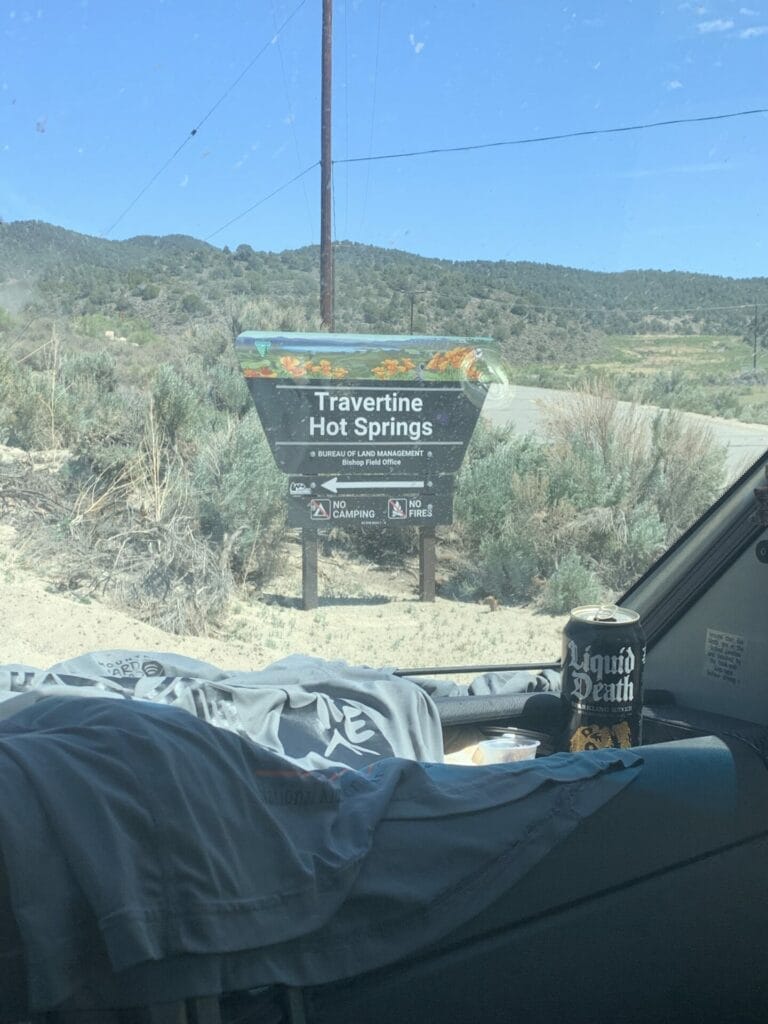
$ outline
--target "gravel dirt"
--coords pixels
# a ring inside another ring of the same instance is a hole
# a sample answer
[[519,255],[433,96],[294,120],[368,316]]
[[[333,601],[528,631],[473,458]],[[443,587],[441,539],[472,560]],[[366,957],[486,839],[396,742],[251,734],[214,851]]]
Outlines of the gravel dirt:
[[299,543],[294,539],[285,544],[283,572],[261,599],[234,601],[229,614],[211,636],[180,636],[162,631],[100,601],[53,592],[49,583],[25,565],[23,540],[9,524],[0,527],[0,661],[43,668],[85,652],[106,649],[177,652],[227,668],[259,669],[293,652],[377,667],[412,667],[549,662],[558,659],[563,618],[543,615],[528,607],[499,608],[492,612],[485,606],[438,598],[434,603],[419,602],[417,571],[412,567],[386,571],[336,556],[319,560],[320,607],[308,612],[301,608],[301,568]]

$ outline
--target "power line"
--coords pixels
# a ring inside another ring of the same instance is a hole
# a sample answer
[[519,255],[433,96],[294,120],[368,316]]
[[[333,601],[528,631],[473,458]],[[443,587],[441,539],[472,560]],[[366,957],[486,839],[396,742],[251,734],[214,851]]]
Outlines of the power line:
[[319,166],[320,161],[316,161],[292,178],[278,187],[249,207],[222,225],[204,239],[204,241],[208,241],[216,235],[260,206],[295,182],[302,178],[312,170]]
[[199,129],[209,118],[246,75],[260,58],[279,38],[280,34],[287,26],[308,0],[301,0],[298,4],[278,27],[270,40],[266,42],[240,74],[208,111],[196,128],[192,130],[191,135],[196,134]]
[[189,141],[196,131],[196,128],[176,149],[171,155],[147,182],[128,205],[123,210],[107,229],[102,233],[102,237],[106,238],[138,202],[154,183],[158,179]]
[[428,149],[355,157],[342,158],[333,163],[357,163],[407,158],[423,156],[473,151],[510,146],[516,146],[594,136],[633,132],[663,127],[723,120],[768,113],[768,107],[755,109],[689,118],[683,118],[608,128],[584,130],[550,135],[448,147],[437,147]]
[[154,183],[162,174],[186,145],[196,136],[201,128],[246,75],[261,57],[279,37],[279,35],[305,4],[308,0],[301,0],[298,4],[286,18],[274,34],[261,48],[243,70],[221,95],[181,143],[176,148],[162,165],[151,177],[108,228],[102,233],[102,237],[107,237],[137,203]]

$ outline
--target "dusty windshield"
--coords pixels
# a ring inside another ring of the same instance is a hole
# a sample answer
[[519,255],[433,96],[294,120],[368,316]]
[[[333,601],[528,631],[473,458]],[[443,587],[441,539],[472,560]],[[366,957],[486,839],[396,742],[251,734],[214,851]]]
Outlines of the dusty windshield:
[[45,665],[93,649],[177,650],[226,667],[263,667],[290,653],[399,667],[552,662],[569,608],[618,598],[768,445],[768,284],[764,232],[768,10],[736,3],[435,4],[417,0],[275,0],[263,4],[20,2],[2,10],[3,67],[0,76],[0,420],[3,564],[13,660]]

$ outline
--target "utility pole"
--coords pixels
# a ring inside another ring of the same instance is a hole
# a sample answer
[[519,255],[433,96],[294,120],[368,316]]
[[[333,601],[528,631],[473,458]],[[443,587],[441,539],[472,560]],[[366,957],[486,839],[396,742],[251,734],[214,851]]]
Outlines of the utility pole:
[[321,228],[320,251],[320,298],[322,327],[326,330],[334,331],[334,274],[332,240],[332,152],[331,143],[332,65],[332,0],[323,0],[322,11],[321,110]]
[[410,306],[409,325],[409,333],[413,334],[414,326],[414,319],[415,297],[418,295],[425,294],[428,289],[423,289],[413,290],[405,288],[396,288],[395,291],[407,294],[409,297]]
[[754,317],[754,325],[753,348],[753,371],[756,370],[757,362],[758,329],[758,306],[755,302]]
[[[331,140],[332,64],[332,0],[323,0],[322,9],[321,80],[321,205],[320,244],[320,303],[321,321],[323,330],[334,331],[334,295],[332,235],[332,155]],[[318,608],[318,532],[316,528],[302,527],[302,583],[303,609],[308,610]]]

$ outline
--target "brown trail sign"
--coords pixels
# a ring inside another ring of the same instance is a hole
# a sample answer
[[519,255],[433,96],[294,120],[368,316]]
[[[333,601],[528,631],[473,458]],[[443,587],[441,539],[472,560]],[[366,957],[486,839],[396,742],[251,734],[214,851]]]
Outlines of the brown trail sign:
[[303,530],[303,607],[317,607],[317,529],[333,525],[420,526],[421,600],[434,600],[434,527],[451,523],[455,479],[491,383],[497,380],[498,356],[489,339],[379,335],[294,334],[246,331],[235,340],[236,353],[278,468],[288,475],[288,523]]

